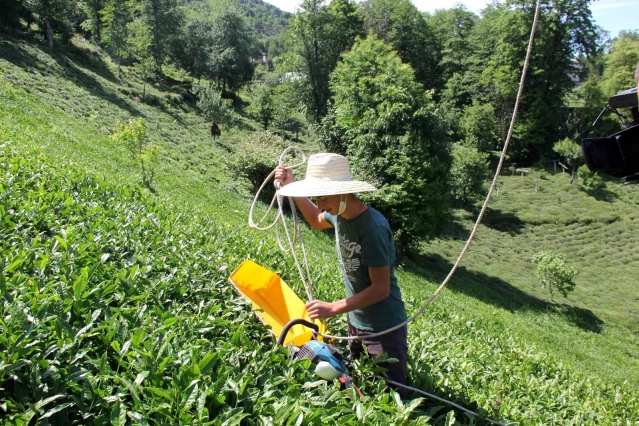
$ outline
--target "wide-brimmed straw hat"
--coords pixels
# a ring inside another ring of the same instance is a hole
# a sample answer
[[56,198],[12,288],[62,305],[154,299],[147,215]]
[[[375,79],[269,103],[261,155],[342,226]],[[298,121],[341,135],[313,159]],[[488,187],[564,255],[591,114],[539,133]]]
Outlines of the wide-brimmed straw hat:
[[294,197],[309,197],[335,195],[374,191],[378,189],[372,185],[363,181],[352,180],[350,174],[348,160],[342,155],[330,153],[321,153],[311,155],[308,160],[305,180],[293,182],[283,187],[276,192],[280,195]]

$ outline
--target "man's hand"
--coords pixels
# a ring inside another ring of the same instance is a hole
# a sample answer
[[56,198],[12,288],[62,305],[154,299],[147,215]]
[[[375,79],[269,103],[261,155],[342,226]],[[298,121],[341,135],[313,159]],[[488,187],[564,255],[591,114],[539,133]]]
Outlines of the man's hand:
[[312,300],[305,305],[308,312],[309,316],[312,320],[316,319],[320,319],[329,318],[337,314],[337,312],[334,312],[334,307],[333,303],[330,303],[319,300]]
[[276,167],[274,176],[276,180],[280,180],[284,186],[295,181],[292,170],[285,165],[287,164],[283,164]]

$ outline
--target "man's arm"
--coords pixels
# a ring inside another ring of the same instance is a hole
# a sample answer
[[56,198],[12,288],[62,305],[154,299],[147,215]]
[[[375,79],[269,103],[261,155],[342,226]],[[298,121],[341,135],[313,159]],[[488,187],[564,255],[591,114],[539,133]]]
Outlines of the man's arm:
[[[311,201],[305,197],[295,197],[294,199],[296,204],[304,217],[311,226],[314,229],[318,230],[332,228],[331,224],[325,220],[323,212]],[[295,181],[292,171],[285,163],[276,167],[275,172],[275,179],[280,181],[285,185]]]
[[369,266],[369,276],[371,279],[371,285],[364,290],[348,298],[331,303],[318,300],[313,300],[305,305],[311,319],[322,318],[328,318],[340,314],[367,307],[385,299],[390,295],[390,266],[373,268]]
[[294,200],[299,209],[302,213],[304,217],[314,230],[319,230],[332,228],[332,224],[325,220],[324,214],[312,201],[305,197],[295,197]]

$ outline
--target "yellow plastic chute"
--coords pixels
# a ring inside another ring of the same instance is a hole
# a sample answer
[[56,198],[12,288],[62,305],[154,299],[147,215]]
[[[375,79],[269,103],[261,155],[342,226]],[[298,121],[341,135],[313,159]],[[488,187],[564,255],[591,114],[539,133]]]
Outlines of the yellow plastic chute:
[[[252,303],[253,308],[260,321],[270,326],[275,336],[279,337],[285,325],[293,319],[301,318],[311,322],[303,302],[278,275],[263,267],[249,260],[245,260],[229,277],[230,282],[242,296]],[[284,341],[285,346],[292,344],[300,347],[312,339],[312,330],[302,325],[295,325],[289,331]],[[318,325],[320,333],[327,333],[326,326],[318,320],[314,321]]]

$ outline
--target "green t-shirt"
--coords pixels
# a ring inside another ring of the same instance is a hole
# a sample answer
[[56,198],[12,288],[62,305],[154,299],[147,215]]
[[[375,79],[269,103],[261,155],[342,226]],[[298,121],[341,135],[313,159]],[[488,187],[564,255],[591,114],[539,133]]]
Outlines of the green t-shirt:
[[386,299],[364,308],[348,312],[349,323],[361,330],[376,332],[384,331],[405,321],[407,317],[399,286],[394,274],[395,264],[395,246],[392,232],[388,223],[384,216],[375,209],[369,207],[362,214],[349,220],[324,212],[324,218],[335,227],[337,222],[340,249],[345,273],[345,282],[347,298],[357,294],[372,285],[367,267],[390,267],[390,294]]

